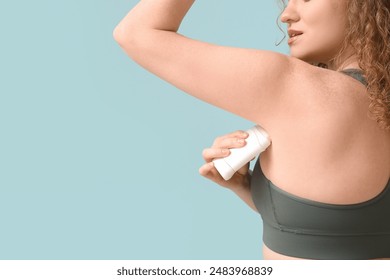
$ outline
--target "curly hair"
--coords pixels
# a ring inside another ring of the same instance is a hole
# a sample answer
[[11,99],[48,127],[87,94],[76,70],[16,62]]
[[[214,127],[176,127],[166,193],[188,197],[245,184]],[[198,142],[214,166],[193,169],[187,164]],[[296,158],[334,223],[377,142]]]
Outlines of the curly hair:
[[356,52],[360,68],[364,71],[368,84],[367,88],[370,101],[369,109],[370,115],[379,125],[383,129],[390,130],[390,0],[372,0],[368,1],[358,0],[349,0],[347,6],[347,33],[345,38],[344,47],[348,45],[352,46]]
[[[341,58],[348,48],[352,46],[355,52],[360,67],[363,71],[367,81],[367,89],[370,102],[369,109],[369,116],[378,123],[380,127],[386,130],[390,130],[390,0],[347,0],[347,31],[343,45],[338,54],[334,59],[336,61]],[[279,0],[283,10],[286,6],[285,0]]]

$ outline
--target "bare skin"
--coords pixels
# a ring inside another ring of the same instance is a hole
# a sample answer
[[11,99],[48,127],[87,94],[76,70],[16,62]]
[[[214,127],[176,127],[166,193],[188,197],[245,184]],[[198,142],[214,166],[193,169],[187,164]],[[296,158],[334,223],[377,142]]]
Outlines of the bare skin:
[[[328,59],[335,54],[334,46],[342,39],[343,32],[327,32],[330,22],[336,27],[343,24],[343,0],[322,0],[314,1],[290,0],[282,19],[290,27],[303,33],[289,40],[292,57],[267,51],[218,46],[188,38],[177,33],[181,21],[195,0],[143,0],[124,18],[114,31],[114,37],[126,53],[141,66],[185,92],[206,102],[261,125],[271,135],[272,145],[261,155],[261,167],[266,177],[279,187],[292,194],[316,201],[335,204],[353,204],[371,199],[382,191],[390,178],[390,133],[380,129],[375,122],[367,117],[369,101],[364,86],[352,78],[338,72],[343,69],[359,67],[353,55],[346,56],[340,65],[332,64]],[[250,194],[250,174],[246,165],[226,182],[219,176],[211,161],[215,158],[227,156],[223,149],[237,147],[237,138],[246,138],[237,132],[215,139],[213,146],[202,152],[206,163],[199,169],[201,175],[233,191],[254,210],[256,210]],[[264,259],[291,259],[270,250],[264,246]],[[309,65],[313,62],[323,62],[329,65],[329,70]],[[322,16],[313,16],[313,10]]]

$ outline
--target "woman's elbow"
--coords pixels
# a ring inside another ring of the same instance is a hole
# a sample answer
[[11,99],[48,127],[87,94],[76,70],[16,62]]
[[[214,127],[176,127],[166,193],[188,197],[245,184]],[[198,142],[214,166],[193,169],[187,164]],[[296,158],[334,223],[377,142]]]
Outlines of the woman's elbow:
[[130,37],[131,32],[128,30],[124,30],[123,27],[122,27],[119,25],[121,24],[117,25],[113,31],[113,37],[116,42],[121,45],[126,41],[128,41]]
[[124,29],[120,26],[118,26],[114,29],[113,34],[113,36],[115,40],[124,51],[131,57],[136,54],[139,53],[140,43],[139,37],[139,32],[135,29],[130,29],[128,28]]
[[121,37],[120,30],[119,25],[115,27],[112,34],[115,41],[118,42],[120,41],[120,35]]

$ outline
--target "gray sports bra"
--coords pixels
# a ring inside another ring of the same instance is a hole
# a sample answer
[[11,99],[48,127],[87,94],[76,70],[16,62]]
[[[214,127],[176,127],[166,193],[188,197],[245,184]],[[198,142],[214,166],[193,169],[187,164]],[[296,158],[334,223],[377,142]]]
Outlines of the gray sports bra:
[[[308,259],[363,259],[390,258],[390,179],[383,191],[374,198],[362,203],[347,205],[337,205],[318,202],[302,198],[289,193],[276,186],[263,175],[258,158],[252,174],[251,187],[252,198],[263,220],[263,242],[273,251],[290,256]],[[364,78],[358,70],[348,70],[347,74],[363,82]]]

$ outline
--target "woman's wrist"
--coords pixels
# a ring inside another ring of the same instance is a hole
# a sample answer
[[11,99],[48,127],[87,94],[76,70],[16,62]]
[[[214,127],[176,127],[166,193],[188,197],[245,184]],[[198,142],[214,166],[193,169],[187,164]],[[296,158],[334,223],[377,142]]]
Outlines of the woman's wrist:
[[241,184],[237,184],[235,187],[229,188],[239,197],[251,208],[256,212],[258,212],[257,208],[254,203],[252,197],[251,190],[251,186],[250,186],[252,175],[248,172],[246,176],[243,179]]
[[240,193],[244,191],[250,190],[251,174],[251,172],[249,172],[244,176],[242,176],[242,180],[233,185],[229,188],[230,190],[236,193]]

